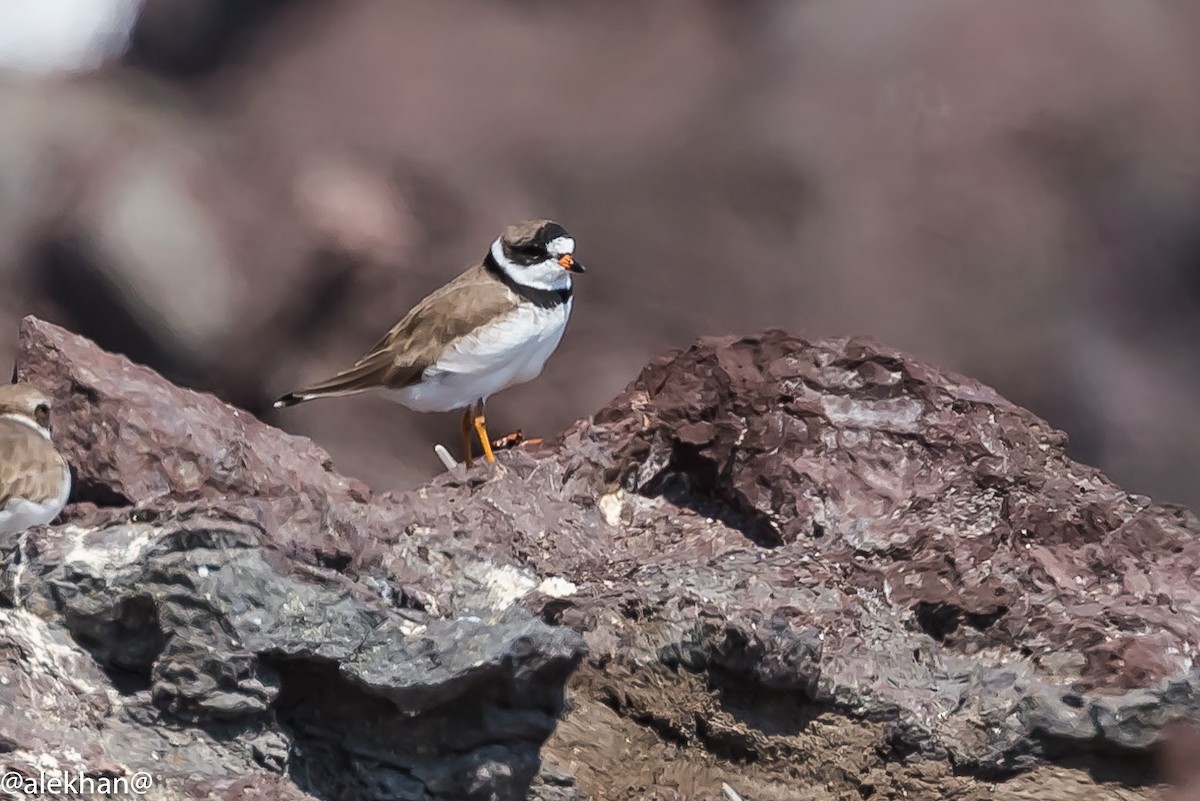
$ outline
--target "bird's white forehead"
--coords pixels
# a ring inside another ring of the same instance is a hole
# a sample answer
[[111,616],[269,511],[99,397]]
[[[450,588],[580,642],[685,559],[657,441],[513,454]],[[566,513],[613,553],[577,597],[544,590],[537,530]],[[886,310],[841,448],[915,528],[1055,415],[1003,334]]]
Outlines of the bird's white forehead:
[[575,241],[572,237],[562,236],[551,240],[547,245],[547,249],[550,254],[554,256],[560,256],[568,254],[572,254],[575,248]]

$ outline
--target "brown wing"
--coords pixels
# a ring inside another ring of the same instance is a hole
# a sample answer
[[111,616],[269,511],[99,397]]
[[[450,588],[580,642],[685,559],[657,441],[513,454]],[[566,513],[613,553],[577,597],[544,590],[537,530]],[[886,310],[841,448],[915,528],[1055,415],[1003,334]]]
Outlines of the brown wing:
[[333,376],[281,397],[274,405],[279,408],[318,398],[351,394],[381,387],[399,389],[418,382],[426,368],[433,364],[444,347],[475,330],[488,321],[515,308],[516,301],[504,285],[479,265],[463,273],[425,298],[385,335],[372,349],[351,367]]
[[65,462],[52,445],[31,429],[17,422],[9,420],[0,420],[0,509],[13,497],[40,501],[56,496],[62,468]]

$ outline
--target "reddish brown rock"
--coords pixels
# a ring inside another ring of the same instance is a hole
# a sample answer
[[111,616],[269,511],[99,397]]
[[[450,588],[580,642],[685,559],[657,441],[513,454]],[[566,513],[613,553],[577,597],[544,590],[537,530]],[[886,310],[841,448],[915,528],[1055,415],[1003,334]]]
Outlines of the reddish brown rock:
[[[1065,798],[1150,797],[1155,751],[1172,721],[1197,715],[1200,680],[1194,661],[1200,636],[1200,524],[1192,513],[1129,495],[1098,472],[1064,456],[1065,436],[981,384],[862,340],[804,340],[781,331],[706,341],[656,360],[611,404],[538,449],[504,452],[497,467],[452,471],[417,491],[372,498],[331,470],[320,448],[262,425],[213,398],[187,392],[52,326],[28,320],[17,372],[59,399],[56,436],[80,474],[84,497],[111,506],[137,500],[140,510],[72,508],[77,524],[42,530],[4,547],[0,587],[39,637],[57,631],[64,657],[91,659],[134,680],[123,711],[148,728],[164,715],[178,731],[235,724],[257,732],[210,744],[218,776],[280,772],[307,792],[344,798],[437,797],[634,798],[662,789],[665,797],[715,797],[726,778],[748,799],[894,794],[931,798],[1046,785]],[[136,726],[126,748],[107,739],[99,754],[133,766],[145,758]],[[580,654],[581,636],[589,655],[569,682],[570,711],[562,712],[564,685]],[[45,716],[34,730],[23,722],[20,742],[45,742]],[[427,753],[410,749],[414,730],[435,744]],[[36,673],[18,646],[8,660]]]
[[49,389],[57,401],[52,423],[58,445],[73,454],[72,464],[80,487],[77,497],[125,507],[165,497],[177,501],[236,497],[325,496],[335,500],[365,501],[370,493],[362,483],[333,473],[328,455],[306,438],[284,435],[209,394],[179,391],[149,369],[102,351],[83,338],[29,316],[22,322],[16,377]]

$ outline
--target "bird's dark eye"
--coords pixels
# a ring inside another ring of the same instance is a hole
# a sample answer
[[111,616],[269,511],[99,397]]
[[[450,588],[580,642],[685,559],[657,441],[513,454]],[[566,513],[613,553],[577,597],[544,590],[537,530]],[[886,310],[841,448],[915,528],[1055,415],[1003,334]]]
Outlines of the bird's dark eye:
[[536,262],[545,260],[548,256],[544,246],[539,245],[532,243],[527,244],[511,246],[510,250],[515,258],[527,264],[531,264]]
[[50,407],[46,404],[39,404],[34,411],[34,417],[36,422],[41,426],[48,428],[50,421]]

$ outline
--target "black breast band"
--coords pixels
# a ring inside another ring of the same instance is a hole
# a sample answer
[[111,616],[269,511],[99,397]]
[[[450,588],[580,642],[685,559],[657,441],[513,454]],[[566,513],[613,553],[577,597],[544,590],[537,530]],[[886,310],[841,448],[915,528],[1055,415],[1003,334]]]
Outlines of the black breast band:
[[517,281],[499,265],[490,250],[484,260],[484,266],[487,271],[503,283],[517,295],[541,308],[548,309],[560,306],[568,302],[572,296],[572,288],[567,288],[550,290],[527,286]]

